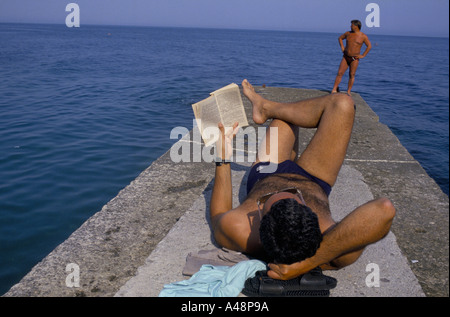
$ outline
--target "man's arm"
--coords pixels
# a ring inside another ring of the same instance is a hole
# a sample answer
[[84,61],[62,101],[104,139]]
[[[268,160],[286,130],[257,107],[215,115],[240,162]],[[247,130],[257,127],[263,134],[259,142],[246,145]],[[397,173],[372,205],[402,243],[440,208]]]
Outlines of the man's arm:
[[[222,246],[233,250],[242,251],[246,250],[246,242],[242,243],[242,239],[237,238],[243,232],[241,226],[243,222],[235,221],[232,207],[232,192],[231,169],[230,164],[225,164],[216,167],[214,184],[210,204],[210,216],[213,235],[217,243]],[[221,135],[217,144],[217,148],[221,153],[220,158],[226,160],[230,159],[232,152],[232,141],[238,130],[238,123],[235,123],[232,129],[225,133],[223,125],[219,124]]]
[[[214,183],[210,205],[210,216],[213,230],[214,230],[221,215],[232,209],[232,193],[231,170],[230,164],[224,164],[220,166],[216,166]],[[223,125],[219,123],[219,129],[221,134],[217,146],[217,150],[220,151],[219,156],[222,160],[229,160],[232,153],[232,141],[237,131],[238,123],[235,123],[232,130],[230,130],[228,134],[225,134],[225,129]]]
[[324,234],[323,240],[319,248],[314,256],[303,261],[289,265],[279,264],[268,264],[271,270],[267,273],[271,278],[286,280],[294,278],[308,272],[316,267],[320,266],[325,269],[338,269],[351,264],[357,260],[366,246],[380,240],[389,232],[395,213],[395,209],[391,202],[386,198],[382,198],[367,203],[359,207],[347,216],[333,228]]
[[210,216],[213,230],[215,229],[218,221],[221,215],[228,211],[232,209],[232,192],[231,173],[231,169],[230,164],[224,164],[224,165],[216,167],[214,184],[211,198],[210,207]]
[[346,51],[345,50],[345,49],[344,45],[343,40],[346,39],[347,35],[348,32],[347,32],[343,34],[338,38],[338,39],[342,52]]

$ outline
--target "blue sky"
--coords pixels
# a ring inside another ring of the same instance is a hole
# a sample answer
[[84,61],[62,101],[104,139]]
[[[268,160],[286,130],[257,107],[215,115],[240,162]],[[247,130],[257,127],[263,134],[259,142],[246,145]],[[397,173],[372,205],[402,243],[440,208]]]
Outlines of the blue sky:
[[[256,29],[308,31],[341,33],[349,29],[349,20],[358,19],[363,22],[363,31],[369,34],[432,36],[449,37],[449,0],[286,0],[0,0],[0,22],[37,23],[57,23],[65,24],[65,19],[68,14],[65,10],[66,5],[71,2],[77,3],[80,8],[81,28],[83,24],[161,26]],[[368,3],[377,3],[380,9],[380,27],[367,27],[364,22],[368,14],[365,9]]]

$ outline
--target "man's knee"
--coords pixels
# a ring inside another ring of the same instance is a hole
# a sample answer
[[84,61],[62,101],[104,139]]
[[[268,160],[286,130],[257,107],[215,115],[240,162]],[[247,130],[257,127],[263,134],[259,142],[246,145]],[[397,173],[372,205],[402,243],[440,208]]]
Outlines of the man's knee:
[[377,200],[378,205],[379,203],[380,218],[381,218],[387,223],[391,223],[395,217],[396,211],[395,207],[391,201],[387,198],[381,198]]
[[355,106],[354,101],[352,97],[346,94],[337,94],[333,95],[334,98],[333,103],[337,110],[338,110],[344,114],[344,115],[354,117],[355,113]]

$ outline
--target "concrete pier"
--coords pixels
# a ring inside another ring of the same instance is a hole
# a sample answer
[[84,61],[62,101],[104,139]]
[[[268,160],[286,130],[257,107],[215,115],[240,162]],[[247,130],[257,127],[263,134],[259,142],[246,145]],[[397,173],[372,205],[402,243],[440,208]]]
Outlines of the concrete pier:
[[[4,296],[103,296],[108,297],[157,296],[164,285],[184,279],[181,273],[187,253],[213,247],[207,215],[214,175],[214,164],[205,162],[175,163],[170,159],[170,149],[115,197],[29,272],[20,282],[12,287]],[[401,144],[389,128],[380,122],[377,116],[356,92],[353,96],[357,108],[355,124],[347,156],[330,198],[333,217],[338,220],[366,201],[383,196],[390,198],[398,211],[391,231],[385,239],[367,248],[361,258],[354,264],[340,271],[325,272],[338,280],[338,286],[331,292],[331,296],[412,296],[449,296],[448,272],[449,240],[448,197]],[[323,91],[286,88],[256,88],[267,99],[289,102],[329,94]],[[232,163],[234,204],[238,204],[244,197],[246,178],[251,162]],[[368,287],[365,282],[368,273],[366,269],[370,262],[380,266],[380,287]],[[66,269],[68,264],[75,264],[79,269],[79,286],[69,287],[66,280],[72,271]],[[307,145],[314,131],[300,129],[300,151]],[[243,97],[250,124],[251,122],[251,104]],[[187,142],[193,147],[192,132],[178,142]]]

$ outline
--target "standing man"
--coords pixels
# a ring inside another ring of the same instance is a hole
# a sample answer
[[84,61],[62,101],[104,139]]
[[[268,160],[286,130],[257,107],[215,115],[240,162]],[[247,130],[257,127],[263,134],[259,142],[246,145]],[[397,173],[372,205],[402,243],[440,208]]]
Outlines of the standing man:
[[[361,29],[361,22],[358,20],[351,20],[351,31],[345,33],[339,37],[339,41],[343,55],[335,81],[332,93],[336,93],[343,76],[349,67],[349,77],[347,94],[350,95],[352,87],[354,83],[356,70],[359,64],[359,60],[363,58],[368,54],[372,47],[367,35],[360,31]],[[361,56],[360,53],[363,44],[365,44],[366,48],[365,52]],[[344,48],[343,42],[344,38],[346,41],[346,47]]]

